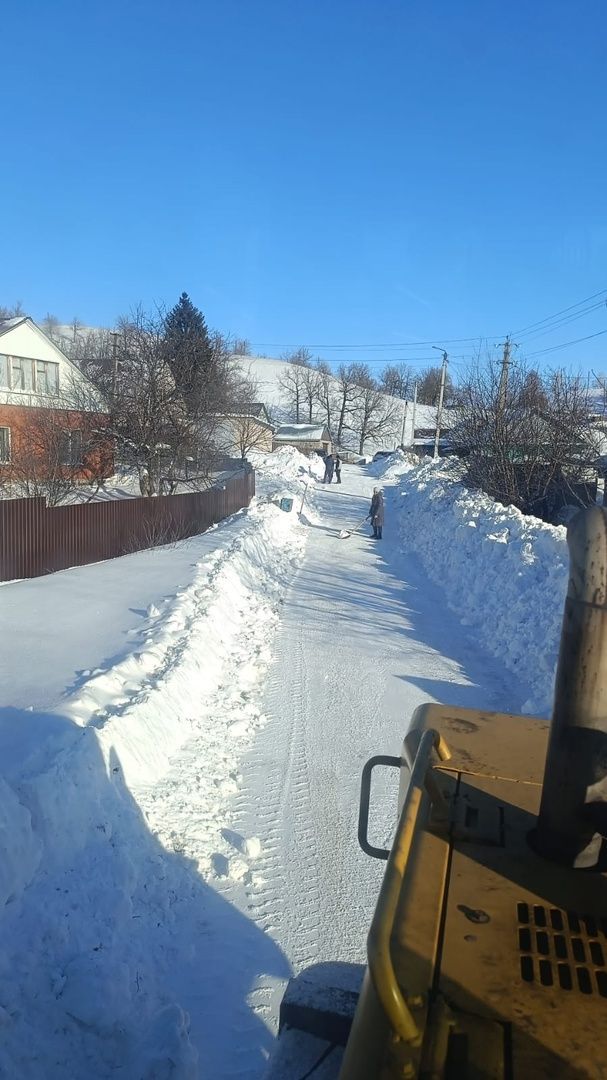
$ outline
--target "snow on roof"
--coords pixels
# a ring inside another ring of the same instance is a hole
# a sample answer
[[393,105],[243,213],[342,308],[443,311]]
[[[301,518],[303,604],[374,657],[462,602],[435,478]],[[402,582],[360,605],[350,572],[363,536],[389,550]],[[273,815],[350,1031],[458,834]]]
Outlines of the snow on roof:
[[20,316],[1,320],[0,321],[0,335],[3,334],[12,329],[21,323],[27,321],[27,316]]
[[275,437],[277,440],[284,439],[288,439],[292,441],[302,441],[327,440],[330,436],[323,424],[300,424],[281,425],[278,429]]
[[256,418],[263,420],[268,416],[265,404],[261,402],[252,402],[238,407],[234,407],[230,410],[232,415],[239,415]]

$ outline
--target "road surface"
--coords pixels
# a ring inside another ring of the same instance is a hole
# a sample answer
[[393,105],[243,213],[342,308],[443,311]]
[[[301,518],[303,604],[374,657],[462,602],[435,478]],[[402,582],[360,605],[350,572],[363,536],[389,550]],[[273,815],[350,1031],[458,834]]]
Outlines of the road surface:
[[[263,704],[267,720],[242,768],[243,783],[235,805],[234,827],[239,835],[260,837],[262,850],[254,883],[241,893],[227,888],[226,898],[241,908],[281,949],[294,972],[325,961],[364,962],[366,934],[384,865],[361,853],[356,838],[359,781],[362,765],[373,753],[397,754],[412,711],[425,700],[497,709],[516,709],[522,704],[512,676],[493,659],[476,650],[465,629],[446,608],[439,589],[429,583],[415,557],[407,553],[406,534],[399,538],[396,493],[386,489],[386,523],[382,542],[371,539],[368,527],[347,539],[338,539],[340,530],[360,520],[366,512],[375,480],[366,469],[352,467],[343,469],[343,484],[319,490],[316,500],[322,523],[311,525],[304,561],[285,599]],[[252,1012],[273,1030],[284,982],[261,974],[246,1000]],[[387,778],[374,795],[376,810],[375,840],[387,842],[395,822],[396,783]],[[258,1056],[245,1053],[246,1039],[225,1064],[225,1075],[259,1076]]]

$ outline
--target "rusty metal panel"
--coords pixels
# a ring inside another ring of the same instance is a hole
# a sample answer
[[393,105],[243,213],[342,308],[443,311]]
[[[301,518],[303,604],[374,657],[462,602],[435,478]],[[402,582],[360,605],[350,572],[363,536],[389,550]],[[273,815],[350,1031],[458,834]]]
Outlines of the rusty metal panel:
[[49,508],[44,498],[0,500],[0,581],[37,576],[74,566],[88,564],[196,535],[249,504],[255,493],[255,475],[252,471],[230,479],[219,487],[186,494],[96,502]]

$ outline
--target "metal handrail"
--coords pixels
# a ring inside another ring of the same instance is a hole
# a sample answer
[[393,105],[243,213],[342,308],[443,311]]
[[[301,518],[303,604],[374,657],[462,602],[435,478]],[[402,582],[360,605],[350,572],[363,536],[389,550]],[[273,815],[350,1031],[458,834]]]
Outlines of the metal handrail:
[[394,1032],[409,1044],[418,1046],[421,1041],[421,1034],[398,984],[392,960],[390,944],[401,887],[406,872],[415,834],[420,822],[420,811],[433,749],[444,759],[449,757],[449,752],[438,732],[430,729],[422,732],[412,765],[409,785],[382,884],[367,942],[369,971],[378,997]]

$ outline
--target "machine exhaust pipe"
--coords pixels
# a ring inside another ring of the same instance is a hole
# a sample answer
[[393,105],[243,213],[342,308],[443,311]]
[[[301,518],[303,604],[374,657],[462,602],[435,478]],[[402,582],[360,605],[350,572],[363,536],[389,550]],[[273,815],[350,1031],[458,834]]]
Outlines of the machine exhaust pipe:
[[581,869],[604,868],[607,838],[607,512],[598,506],[576,515],[569,528],[567,538],[570,556],[570,574],[563,620],[553,708],[538,821],[530,840],[535,850],[547,858]]

